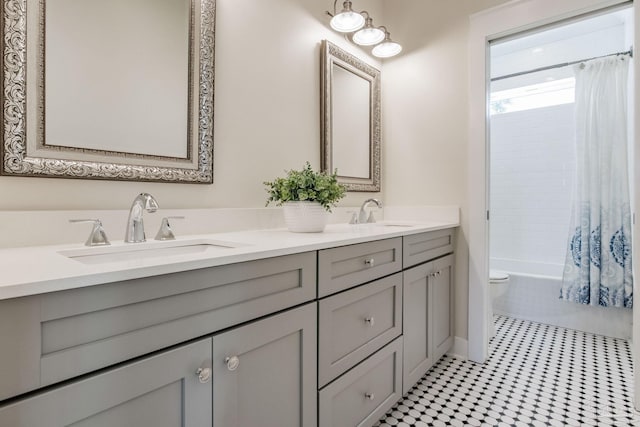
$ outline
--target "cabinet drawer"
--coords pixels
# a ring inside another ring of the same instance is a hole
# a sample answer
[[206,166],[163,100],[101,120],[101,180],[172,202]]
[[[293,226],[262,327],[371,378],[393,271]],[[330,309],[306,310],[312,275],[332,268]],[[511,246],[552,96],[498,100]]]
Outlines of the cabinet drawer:
[[[29,382],[0,372],[0,378],[7,376],[9,382],[0,384],[0,400],[9,397],[155,351],[296,305],[313,300],[316,293],[316,252],[298,254],[151,277],[29,297],[18,305],[31,307],[22,317],[31,323],[19,327],[26,334],[17,336],[13,345],[0,347],[0,361],[18,361],[11,367],[14,372],[30,372]],[[19,303],[8,300],[9,305]]]
[[405,268],[422,263],[453,252],[453,247],[454,229],[447,229],[406,236],[403,239],[403,267]]
[[318,252],[318,294],[320,298],[390,274],[400,271],[402,267],[402,238],[389,239],[322,250]]
[[319,302],[319,383],[321,387],[346,371],[401,334],[402,330],[402,273],[393,275],[330,297]]
[[319,427],[368,427],[374,425],[402,396],[401,392],[402,380],[402,336],[397,339],[345,374],[319,392]]

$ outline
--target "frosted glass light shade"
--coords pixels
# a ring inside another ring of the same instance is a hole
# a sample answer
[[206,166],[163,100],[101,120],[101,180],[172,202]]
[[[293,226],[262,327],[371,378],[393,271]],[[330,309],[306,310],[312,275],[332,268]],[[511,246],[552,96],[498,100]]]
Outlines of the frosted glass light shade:
[[375,57],[386,58],[394,56],[398,54],[402,51],[402,47],[399,43],[394,42],[389,38],[387,37],[384,42],[379,44],[373,48],[372,53]]
[[359,13],[354,12],[350,10],[343,10],[342,12],[336,15],[331,19],[330,24],[331,28],[335,30],[335,31],[347,33],[356,31],[363,27],[365,23],[365,18]]
[[357,31],[353,36],[353,40],[356,44],[364,46],[369,46],[374,45],[382,41],[385,37],[385,33],[381,29],[369,26],[367,26]]

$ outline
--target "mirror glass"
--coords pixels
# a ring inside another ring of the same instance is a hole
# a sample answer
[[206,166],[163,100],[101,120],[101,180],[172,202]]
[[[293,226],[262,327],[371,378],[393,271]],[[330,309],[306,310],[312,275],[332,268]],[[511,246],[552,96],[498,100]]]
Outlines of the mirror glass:
[[[186,0],[48,0],[45,14],[45,61],[44,76],[45,128],[44,145],[69,147],[183,158],[187,157],[187,117],[189,74],[189,33],[190,3]],[[94,18],[85,20],[77,19],[78,15]]]
[[333,120],[332,121],[332,149],[333,167],[338,169],[342,176],[366,179],[371,177],[370,162],[370,135],[369,128],[370,118],[369,97],[371,86],[369,81],[335,63],[332,68],[332,84],[331,103]]
[[323,44],[322,107],[322,116],[323,120],[321,144],[323,170],[332,171],[337,169],[339,181],[345,185],[349,191],[380,191],[380,75],[379,71],[352,55],[325,40]]
[[214,14],[216,0],[6,0],[16,5],[4,17],[4,40],[10,40],[4,49],[15,54],[3,56],[4,92],[12,94],[4,100],[3,117],[5,136],[1,174],[11,175],[207,183],[212,182]]

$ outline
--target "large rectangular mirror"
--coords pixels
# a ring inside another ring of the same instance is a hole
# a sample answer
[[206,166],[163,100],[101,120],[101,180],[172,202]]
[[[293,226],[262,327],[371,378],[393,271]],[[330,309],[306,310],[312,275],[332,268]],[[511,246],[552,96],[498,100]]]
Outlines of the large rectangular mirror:
[[3,136],[1,173],[5,175],[201,183],[212,183],[214,39],[215,0],[5,0],[2,17],[3,29],[3,83],[4,95],[2,113]]
[[324,39],[322,46],[322,60],[321,101],[322,118],[321,149],[322,169],[332,172],[337,169],[339,181],[345,185],[349,191],[360,191],[375,192],[380,191],[380,71]]

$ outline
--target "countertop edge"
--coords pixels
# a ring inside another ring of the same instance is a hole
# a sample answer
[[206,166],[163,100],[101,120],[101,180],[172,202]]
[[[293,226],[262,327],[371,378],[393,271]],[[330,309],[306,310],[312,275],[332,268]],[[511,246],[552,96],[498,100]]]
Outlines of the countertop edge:
[[[223,255],[180,260],[164,264],[150,262],[135,266],[114,265],[89,268],[71,260],[64,259],[65,265],[57,267],[61,270],[51,274],[51,279],[38,278],[38,274],[25,274],[16,273],[10,278],[0,279],[0,300],[3,300],[82,288],[104,284],[231,264],[313,251],[355,244],[459,227],[459,222],[438,221],[429,223],[417,223],[410,228],[384,231],[373,228],[354,229],[355,232],[333,231],[338,227],[345,228],[345,225],[329,225],[324,233],[315,233],[305,236],[300,233],[290,233],[283,229],[257,230],[210,234],[206,235],[183,236],[183,239],[191,238],[246,242],[253,238],[266,237],[269,241],[274,240],[267,235],[281,235],[297,242],[294,243],[249,244],[231,250]],[[30,248],[34,255],[45,255],[51,251],[52,259],[48,260],[50,264],[58,261],[62,264],[63,258],[57,251],[64,249],[70,249],[69,245],[14,249],[28,254]],[[10,268],[10,265],[5,265],[0,260],[0,266]],[[27,266],[29,260],[23,260]]]

